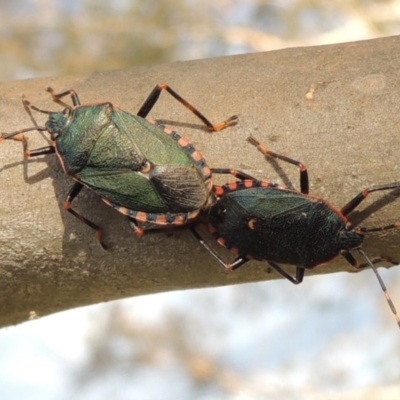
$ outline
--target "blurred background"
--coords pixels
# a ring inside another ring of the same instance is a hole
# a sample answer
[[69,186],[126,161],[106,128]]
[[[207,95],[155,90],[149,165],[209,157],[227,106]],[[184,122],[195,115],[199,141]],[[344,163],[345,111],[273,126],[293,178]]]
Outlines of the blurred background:
[[[400,334],[373,273],[367,271],[361,274],[338,274],[307,278],[298,288],[284,280],[272,282],[146,296],[74,310],[0,330],[0,399],[83,399],[87,400],[164,399],[396,399],[400,399]],[[0,0],[0,80],[8,80],[87,72],[149,64],[272,50],[288,47],[326,44],[400,34],[400,0],[350,0],[344,1],[300,0],[201,0],[118,0],[108,1],[96,0],[10,1]],[[380,270],[396,305],[400,308],[400,270]]]

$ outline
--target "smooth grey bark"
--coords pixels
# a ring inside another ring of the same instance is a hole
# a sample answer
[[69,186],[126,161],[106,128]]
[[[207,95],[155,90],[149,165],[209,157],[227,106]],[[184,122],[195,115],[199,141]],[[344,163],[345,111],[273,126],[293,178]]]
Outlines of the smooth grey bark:
[[[134,114],[156,83],[167,83],[215,123],[239,113],[239,125],[214,134],[206,133],[197,119],[165,92],[149,117],[169,122],[180,133],[189,138],[205,156],[210,166],[237,168],[257,177],[298,187],[298,171],[292,166],[267,160],[244,139],[251,133],[275,151],[302,161],[308,168],[310,179],[310,193],[328,199],[339,208],[366,187],[400,180],[399,106],[400,102],[400,36],[374,40],[318,47],[296,48],[277,51],[94,73],[85,75],[38,79],[0,83],[0,131],[7,132],[33,126],[21,103],[22,93],[34,104],[45,109],[60,110],[44,89],[50,85],[57,91],[73,88],[79,93],[82,103],[109,101]],[[1,194],[0,199],[0,327],[25,321],[32,315],[44,315],[80,306],[137,295],[173,290],[233,284],[279,278],[275,273],[267,274],[267,263],[250,262],[235,272],[224,272],[187,231],[179,231],[170,236],[163,233],[147,235],[140,239],[133,235],[126,220],[87,190],[83,191],[74,204],[77,209],[104,228],[105,240],[111,249],[103,251],[91,230],[63,210],[63,200],[72,182],[63,172],[56,156],[46,156],[23,163],[21,142],[7,141],[0,145]],[[360,210],[351,214],[351,220],[364,226],[384,225],[400,219],[399,209],[400,201],[398,192],[372,194]],[[400,229],[368,235],[363,249],[371,256],[383,255],[400,260]],[[306,274],[353,270],[340,258],[335,262]],[[33,131],[28,134],[30,148],[46,146],[45,135]],[[227,250],[215,244],[218,253],[227,260],[235,258]],[[228,178],[217,176],[215,182],[224,183]],[[38,115],[39,122],[44,122],[45,116]]]

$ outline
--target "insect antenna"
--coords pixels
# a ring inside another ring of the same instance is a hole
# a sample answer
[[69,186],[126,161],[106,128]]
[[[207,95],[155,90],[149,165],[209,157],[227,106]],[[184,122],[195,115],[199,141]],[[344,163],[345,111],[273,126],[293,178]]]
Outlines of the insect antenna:
[[396,309],[393,303],[385,285],[373,262],[371,261],[363,250],[359,248],[358,250],[360,254],[364,256],[368,263],[371,267],[377,278],[383,291],[388,304],[395,317],[396,321],[400,329],[400,319]]

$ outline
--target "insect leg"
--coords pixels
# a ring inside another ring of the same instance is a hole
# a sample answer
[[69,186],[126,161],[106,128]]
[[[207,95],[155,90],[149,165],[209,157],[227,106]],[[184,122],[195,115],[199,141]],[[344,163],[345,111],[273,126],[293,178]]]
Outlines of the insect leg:
[[79,182],[75,182],[74,184],[68,193],[64,202],[64,208],[73,215],[88,226],[96,231],[97,238],[102,246],[106,251],[107,247],[102,240],[103,235],[100,227],[70,207],[72,202],[80,192],[83,187],[83,184]]
[[71,109],[70,105],[62,101],[61,98],[62,98],[69,95],[71,98],[73,105],[74,106],[78,106],[81,104],[78,96],[74,89],[72,89],[56,94],[55,94],[53,89],[49,86],[46,90],[50,93],[53,99],[53,101],[69,109]]
[[9,133],[1,133],[0,139],[0,143],[6,140],[10,139],[20,141],[24,141],[24,137],[23,133],[24,133],[36,130],[41,131],[47,131],[47,128],[43,127],[30,127],[32,128],[27,128]]
[[229,174],[241,180],[246,180],[246,179],[255,181],[257,179],[241,171],[233,169],[221,168],[211,168],[211,172],[214,174]]
[[132,229],[136,235],[140,237],[144,235],[144,230],[141,228],[139,226],[137,222],[134,218],[130,217],[128,217],[129,222]]
[[233,263],[229,264],[225,263],[217,253],[207,245],[203,239],[200,235],[196,230],[195,227],[190,227],[190,230],[195,237],[199,242],[209,253],[224,269],[229,270],[234,270],[238,268],[244,264],[249,261],[249,259],[241,257],[236,258],[236,259]]
[[55,153],[55,147],[53,146],[46,146],[46,147],[30,150],[26,148],[24,149],[25,151],[25,155],[28,157],[33,157],[42,155],[53,154]]
[[[340,211],[344,216],[348,215],[351,212],[364,200],[366,199],[369,194],[373,192],[380,191],[396,189],[400,188],[400,182],[395,182],[390,184],[375,186],[371,187],[364,190],[357,195],[346,204]],[[363,232],[367,232],[380,231],[395,228],[400,228],[400,221],[395,221],[397,222],[382,227],[364,228],[359,228]]]
[[260,143],[257,139],[250,135],[247,139],[249,143],[257,147],[258,150],[266,157],[270,156],[276,158],[294,165],[298,166],[300,173],[300,189],[301,193],[305,194],[309,194],[309,184],[308,173],[305,165],[298,161],[290,158],[283,155],[278,154],[271,151],[264,145]]
[[145,119],[159,98],[162,90],[166,90],[170,94],[178,101],[188,109],[194,114],[206,125],[208,130],[212,132],[221,130],[229,126],[235,125],[239,116],[235,115],[220,123],[214,125],[199,111],[192,105],[166,84],[157,84],[145,101],[139,110],[137,115]]
[[294,284],[299,284],[303,281],[305,269],[304,268],[298,267],[296,267],[296,277],[293,277],[290,275],[278,265],[274,262],[268,261],[268,264],[279,273],[284,277]]
[[362,201],[366,199],[369,194],[373,192],[378,191],[388,190],[400,188],[400,182],[395,182],[389,184],[370,187],[366,189],[365,189],[348,202],[344,207],[340,210],[342,214],[346,216],[347,215],[355,209]]

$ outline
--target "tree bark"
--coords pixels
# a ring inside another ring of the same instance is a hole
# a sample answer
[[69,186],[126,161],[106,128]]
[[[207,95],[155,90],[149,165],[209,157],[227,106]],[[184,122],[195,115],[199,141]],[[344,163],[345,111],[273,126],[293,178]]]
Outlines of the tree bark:
[[[169,123],[201,151],[211,166],[237,168],[257,177],[299,188],[299,171],[283,162],[268,161],[245,140],[250,133],[273,150],[301,161],[307,166],[310,178],[310,193],[327,199],[339,208],[363,189],[372,185],[400,181],[400,117],[398,113],[400,101],[400,37],[316,47],[294,48],[277,51],[94,73],[85,75],[49,78],[0,83],[0,131],[9,132],[33,126],[21,103],[22,93],[37,107],[56,111],[60,109],[45,90],[50,85],[57,92],[74,88],[83,103],[109,101],[135,114],[156,83],[167,83],[216,124],[234,114],[239,114],[239,124],[217,133],[206,133],[197,118],[165,92],[148,117]],[[63,173],[56,156],[50,155],[23,162],[22,145],[15,140],[1,143],[0,174],[2,186],[0,200],[0,326],[15,324],[37,315],[41,316],[67,309],[137,295],[173,290],[224,285],[280,278],[276,273],[267,273],[267,263],[251,261],[235,272],[223,271],[187,230],[182,230],[170,235],[163,233],[146,235],[139,239],[133,235],[126,219],[106,205],[90,191],[84,189],[74,203],[75,208],[102,226],[109,251],[102,250],[93,231],[63,210],[63,200],[73,181]],[[350,216],[351,221],[366,227],[385,225],[399,220],[399,190],[391,193],[375,193]],[[400,260],[400,229],[366,236],[363,249],[371,256],[381,255]],[[331,264],[306,272],[306,275],[353,270],[344,260],[340,258]],[[27,135],[30,148],[47,146],[48,135],[30,131]],[[232,261],[235,257],[203,233],[206,239],[224,259]],[[219,184],[227,182],[227,176],[216,176],[214,181]],[[39,122],[44,123],[46,116],[38,115]]]

